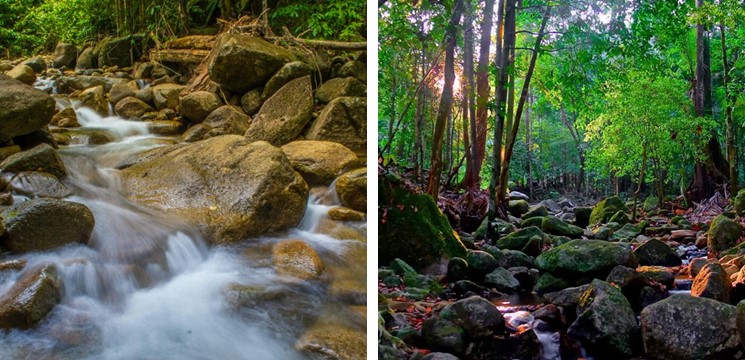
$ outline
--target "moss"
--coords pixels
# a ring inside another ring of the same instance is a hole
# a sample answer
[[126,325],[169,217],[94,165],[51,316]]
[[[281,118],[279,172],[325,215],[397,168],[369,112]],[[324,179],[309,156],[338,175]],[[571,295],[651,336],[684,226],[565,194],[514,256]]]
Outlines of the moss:
[[541,216],[537,217],[532,217],[521,221],[520,226],[521,228],[525,228],[533,226],[540,228],[542,227],[543,219],[544,221],[545,217]]
[[614,196],[605,199],[600,202],[594,207],[590,216],[589,224],[592,225],[598,223],[602,223],[606,222],[615,214],[619,211],[622,210],[627,213],[628,209],[618,196]]
[[709,250],[716,252],[720,252],[732,248],[740,237],[742,232],[742,226],[736,222],[723,215],[715,216],[707,233]]
[[613,243],[597,240],[574,240],[556,247],[540,255],[536,260],[536,267],[541,270],[560,275],[575,276],[590,276],[600,274],[606,274],[617,265],[629,265],[636,268],[636,262],[629,248],[621,244]]

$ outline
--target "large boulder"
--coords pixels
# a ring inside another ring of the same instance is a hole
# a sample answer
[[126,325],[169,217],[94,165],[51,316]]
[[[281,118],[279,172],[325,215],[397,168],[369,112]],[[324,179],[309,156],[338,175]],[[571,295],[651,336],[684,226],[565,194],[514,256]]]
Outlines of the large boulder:
[[296,171],[298,171],[309,185],[328,185],[339,175],[343,172],[360,164],[355,153],[340,144],[322,141],[301,140],[292,142],[281,147],[283,151],[287,156]]
[[303,216],[308,198],[308,188],[301,176],[294,171],[289,161],[281,150],[265,142],[248,142],[242,136],[226,135],[195,143],[152,150],[144,155],[140,162],[123,170],[122,179],[129,198],[144,205],[186,218],[198,226],[211,243],[232,243],[254,236],[288,229],[297,225]]
[[325,107],[306,133],[306,138],[310,140],[321,140],[338,142],[355,151],[366,149],[366,141],[367,137],[366,133],[367,105],[366,98],[362,97],[340,97],[333,100]]
[[709,263],[704,265],[693,281],[691,288],[691,295],[696,296],[710,298],[725,303],[729,303],[732,295],[732,285],[726,272],[723,266],[717,263]]
[[619,211],[627,212],[628,209],[623,202],[618,196],[614,196],[605,199],[596,204],[592,211],[590,215],[589,224],[593,225],[597,223],[605,223]]
[[503,332],[505,325],[503,317],[495,305],[485,299],[478,296],[473,296],[456,302],[445,307],[438,316],[434,316],[426,320],[422,325],[422,339],[429,349],[462,355],[468,343],[475,340],[486,338]]
[[3,239],[3,245],[13,252],[41,251],[50,249],[70,243],[77,243],[88,244],[94,225],[93,213],[85,205],[67,201],[49,198],[40,198],[14,204],[2,213],[3,221],[6,233]]
[[745,188],[739,190],[736,196],[733,201],[734,207],[735,210],[738,215],[745,215]]
[[128,119],[137,119],[146,113],[154,111],[152,107],[143,101],[135,97],[127,97],[117,102],[115,108],[115,112],[121,117]]
[[617,265],[625,265],[635,268],[637,264],[630,248],[624,244],[618,243],[612,243],[600,240],[572,240],[543,253],[535,259],[535,264],[538,269],[556,274],[577,277],[583,277],[597,275],[601,278],[605,278],[610,271]]
[[540,252],[543,240],[543,232],[537,227],[533,226],[529,226],[511,233],[497,240],[495,244],[498,248],[503,249],[518,250],[532,256],[538,255]]
[[198,91],[189,94],[181,99],[179,110],[180,114],[186,118],[192,123],[200,123],[211,113],[217,109],[223,103],[216,94],[206,91]]
[[360,168],[344,173],[338,177],[335,183],[335,189],[341,201],[342,205],[358,211],[366,212],[367,206],[367,177],[366,168]]
[[287,240],[275,244],[272,248],[272,261],[278,274],[291,276],[306,280],[316,278],[324,271],[324,266],[319,256],[313,248],[305,242],[301,240]]
[[290,81],[298,78],[311,75],[312,71],[311,67],[305,63],[300,61],[294,61],[284,65],[281,69],[274,74],[264,86],[261,96],[261,99],[267,99],[273,95],[286,84]]
[[76,61],[76,69],[88,69],[97,68],[98,58],[94,52],[94,47],[87,47],[81,52]]
[[542,221],[542,230],[547,233],[552,235],[565,236],[574,239],[579,238],[583,235],[584,231],[583,229],[577,226],[569,224],[558,218],[553,216],[545,216]]
[[214,137],[228,134],[243,135],[251,124],[251,118],[243,112],[240,108],[229,105],[223,105],[218,108],[208,115],[204,120],[203,124],[209,129],[206,134],[206,137]]
[[251,141],[265,140],[277,146],[285,145],[299,137],[311,118],[313,107],[313,100],[310,76],[306,76],[289,82],[264,103],[244,136]]
[[416,268],[424,268],[438,261],[443,257],[466,257],[466,249],[450,225],[447,219],[430,196],[425,194],[415,194],[383,178],[379,178],[378,201],[378,264],[387,265],[396,258],[400,258]]
[[676,294],[666,299],[647,306],[641,313],[641,318],[640,322],[644,347],[647,357],[654,360],[681,359],[732,359],[741,346],[736,324],[736,311],[734,306],[710,299],[680,294]]
[[179,95],[186,86],[174,84],[167,83],[169,84],[161,84],[152,87],[153,97],[153,102],[157,110],[165,109],[166,108],[176,110],[179,104]]
[[99,55],[97,64],[99,67],[110,66],[117,66],[121,68],[132,66],[134,62],[138,60],[147,53],[149,47],[153,45],[152,40],[146,36],[137,34],[114,38],[108,38],[103,40],[94,48],[93,52]]
[[27,85],[32,85],[36,80],[36,75],[34,71],[30,66],[23,64],[19,64],[6,73],[7,76],[14,79],[19,81]]
[[66,170],[64,164],[59,156],[51,146],[46,144],[41,144],[29,150],[14,154],[10,156],[0,163],[0,171],[4,172],[17,173],[24,171],[40,171],[49,173],[59,178],[66,176]]
[[638,345],[639,330],[634,312],[629,302],[624,295],[621,290],[601,280],[595,279],[581,296],[577,308],[577,318],[568,330],[568,336],[580,341],[590,354],[601,355],[605,358],[627,358],[633,354]]
[[641,265],[678,266],[682,264],[682,261],[675,251],[669,246],[663,242],[657,239],[650,239],[635,249],[634,253],[640,266]]
[[97,113],[102,116],[107,116],[109,112],[109,102],[106,100],[103,86],[99,86],[101,85],[87,89],[80,93],[79,98],[81,102],[81,106],[89,108],[93,110]]
[[215,46],[216,55],[209,64],[209,75],[211,80],[219,84],[228,90],[238,93],[244,93],[263,84],[285,64],[294,60],[295,56],[286,49],[272,44],[260,38],[241,34],[226,33],[222,35]]
[[736,245],[737,241],[740,237],[742,232],[742,226],[737,222],[723,215],[719,215],[713,220],[707,233],[707,242],[709,250],[717,253],[728,249]]
[[114,84],[108,94],[109,101],[112,105],[116,105],[120,101],[128,97],[134,97],[138,90],[139,92],[139,87],[135,81],[131,81],[127,83],[122,83]]
[[60,68],[65,67],[68,69],[74,69],[75,67],[78,54],[78,49],[74,45],[70,44],[62,43],[58,43],[55,49],[54,53],[54,57],[53,68]]
[[11,139],[19,135],[28,134],[45,126],[50,123],[54,113],[56,104],[54,99],[42,91],[26,85],[21,82],[0,74],[0,143],[6,142]]
[[346,78],[334,78],[322,84],[316,91],[316,99],[320,102],[325,104],[339,97],[363,97],[366,93],[366,85],[353,77],[348,77]]
[[62,300],[62,282],[55,265],[39,265],[24,272],[20,277],[0,298],[0,327],[6,329],[26,329],[31,327],[41,320]]

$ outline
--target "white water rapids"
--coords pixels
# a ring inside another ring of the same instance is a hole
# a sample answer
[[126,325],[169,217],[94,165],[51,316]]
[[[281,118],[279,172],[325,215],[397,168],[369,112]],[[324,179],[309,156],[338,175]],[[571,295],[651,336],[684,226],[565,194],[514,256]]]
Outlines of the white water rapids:
[[[147,123],[126,120],[116,116],[102,117],[88,109],[78,107],[76,111],[81,128],[75,131],[103,131],[116,141],[101,145],[72,145],[59,150],[69,174],[63,181],[75,194],[66,200],[86,204],[95,216],[95,227],[89,245],[70,245],[50,251],[13,256],[29,260],[26,269],[40,263],[56,263],[64,284],[63,300],[41,323],[29,330],[0,331],[0,359],[304,359],[305,355],[295,350],[295,344],[309,326],[320,318],[331,318],[343,325],[364,330],[364,320],[348,306],[330,299],[323,281],[302,281],[283,278],[271,267],[271,245],[285,239],[303,239],[315,249],[329,268],[345,268],[364,282],[364,264],[346,264],[345,254],[351,249],[367,247],[364,242],[357,240],[340,240],[318,232],[317,228],[334,202],[335,194],[328,192],[319,197],[312,197],[301,224],[284,236],[250,239],[232,246],[209,247],[196,229],[182,220],[134,204],[122,196],[121,187],[115,166],[124,159],[144,150],[165,145],[173,140],[148,134]],[[233,283],[255,289],[269,300],[257,301],[249,306],[234,307],[226,300],[225,289]],[[19,271],[0,272],[0,293],[13,285],[18,277]],[[366,225],[356,223],[350,226],[364,234]],[[76,106],[68,101],[58,100],[58,106]]]

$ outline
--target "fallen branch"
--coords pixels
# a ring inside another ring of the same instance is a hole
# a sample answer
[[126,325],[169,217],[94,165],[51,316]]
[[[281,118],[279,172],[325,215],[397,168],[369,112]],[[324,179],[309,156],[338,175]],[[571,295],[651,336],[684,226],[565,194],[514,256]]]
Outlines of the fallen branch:
[[367,42],[348,42],[324,40],[318,40],[304,39],[293,36],[287,28],[283,28],[284,35],[279,37],[275,36],[266,36],[265,39],[272,41],[289,41],[304,45],[322,47],[331,49],[348,50],[366,50],[367,46]]

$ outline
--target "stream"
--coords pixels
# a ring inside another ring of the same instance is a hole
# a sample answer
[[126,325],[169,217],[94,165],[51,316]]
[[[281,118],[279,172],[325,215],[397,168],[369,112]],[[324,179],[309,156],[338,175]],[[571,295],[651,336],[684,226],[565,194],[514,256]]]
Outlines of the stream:
[[[332,188],[314,188],[301,224],[281,236],[249,239],[233,245],[209,246],[194,226],[180,219],[133,203],[124,197],[116,166],[125,159],[145,150],[174,143],[176,139],[150,134],[146,123],[113,116],[103,117],[64,98],[57,98],[57,108],[74,107],[81,127],[72,130],[77,134],[104,133],[115,141],[100,145],[73,145],[60,147],[59,153],[68,169],[68,176],[61,181],[74,193],[64,199],[85,204],[94,213],[95,225],[89,245],[68,245],[54,250],[9,257],[28,259],[27,268],[44,262],[57,265],[64,287],[62,300],[44,320],[32,329],[0,332],[0,359],[306,359],[306,355],[295,348],[308,329],[320,321],[365,332],[364,305],[352,306],[329,295],[328,289],[335,278],[344,277],[365,283],[366,225],[362,222],[344,224],[361,236],[356,239],[337,239],[323,233],[327,210],[340,203]],[[279,275],[272,267],[272,245],[286,239],[303,239],[318,252],[327,270],[321,280],[304,281]],[[0,271],[0,292],[9,289],[20,276],[18,271]],[[28,199],[16,194],[15,202]]]

